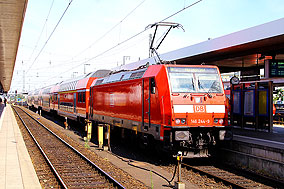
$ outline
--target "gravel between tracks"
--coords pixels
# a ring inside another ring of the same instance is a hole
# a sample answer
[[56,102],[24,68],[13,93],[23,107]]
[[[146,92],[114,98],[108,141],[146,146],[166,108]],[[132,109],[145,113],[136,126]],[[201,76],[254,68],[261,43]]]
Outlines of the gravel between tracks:
[[[213,179],[207,177],[194,172],[193,171],[182,168],[182,178],[198,186],[198,188],[202,188],[206,189],[210,188],[210,189],[214,188],[227,189],[232,188],[223,184],[224,183],[217,182]],[[175,166],[173,165],[169,166],[162,166],[162,168],[168,170],[169,172],[173,172]]]
[[[127,188],[147,188],[143,183],[137,180],[127,173],[119,168],[115,166],[107,160],[100,157],[95,153],[84,146],[84,142],[82,140],[78,135],[74,141],[74,136],[69,136],[73,133],[69,132],[60,126],[40,116],[29,110],[25,109],[30,114],[36,117],[41,123],[45,125],[51,130],[68,143],[74,147],[92,161],[96,164],[102,169]],[[51,185],[47,182],[49,182],[50,178],[47,179],[43,178],[42,174],[46,176],[52,174],[50,171],[44,174],[41,173],[46,171],[42,166],[42,161],[37,160],[34,154],[33,150],[29,150],[30,148],[32,149],[30,144],[27,144],[26,139],[27,137],[23,136],[33,163],[41,184],[43,188],[50,188],[54,187],[57,188],[55,183]],[[19,125],[22,125],[19,119],[17,118]],[[23,129],[21,128],[23,134]]]
[[38,148],[30,135],[21,121],[15,112],[14,112],[16,119],[23,137],[26,146],[32,162],[42,188],[60,188],[59,184],[51,169],[44,158],[41,154],[40,150]]

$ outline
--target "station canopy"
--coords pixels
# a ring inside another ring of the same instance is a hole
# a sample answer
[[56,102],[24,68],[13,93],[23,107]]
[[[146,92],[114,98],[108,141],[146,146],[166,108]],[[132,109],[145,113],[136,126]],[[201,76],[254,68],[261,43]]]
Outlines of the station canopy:
[[162,55],[162,59],[169,60],[175,59],[177,64],[202,64],[200,63],[217,65],[222,72],[238,71],[250,67],[264,67],[264,59],[272,59],[284,60],[284,18],[260,25],[227,35],[200,43],[173,51]]
[[[243,69],[264,68],[264,61],[268,59],[284,60],[284,18],[277,20],[253,27],[233,33],[220,37],[212,39],[190,46],[179,49],[160,55],[161,59],[165,61],[174,61],[178,64],[188,64],[186,65],[194,64],[217,65],[222,73],[245,70]],[[141,65],[145,65],[148,61],[151,65],[155,62],[153,58],[149,58],[144,60],[112,69],[117,70],[123,69],[125,70],[134,69]]]
[[28,0],[0,0],[0,92],[7,92],[9,91],[12,79],[16,58],[21,32]]

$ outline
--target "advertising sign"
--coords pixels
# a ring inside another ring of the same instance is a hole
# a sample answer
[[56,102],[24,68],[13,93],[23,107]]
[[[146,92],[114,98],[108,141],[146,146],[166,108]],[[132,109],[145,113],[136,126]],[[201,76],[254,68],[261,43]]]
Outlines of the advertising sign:
[[262,115],[267,116],[268,114],[268,91],[266,90],[259,90],[259,115]]

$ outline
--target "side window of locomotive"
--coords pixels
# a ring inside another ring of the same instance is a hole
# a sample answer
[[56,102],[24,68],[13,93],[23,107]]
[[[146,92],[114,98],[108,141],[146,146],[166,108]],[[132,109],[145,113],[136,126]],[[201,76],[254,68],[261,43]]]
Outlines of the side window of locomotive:
[[156,87],[155,80],[156,79],[152,78],[150,80],[150,88],[151,94],[155,94],[156,90]]

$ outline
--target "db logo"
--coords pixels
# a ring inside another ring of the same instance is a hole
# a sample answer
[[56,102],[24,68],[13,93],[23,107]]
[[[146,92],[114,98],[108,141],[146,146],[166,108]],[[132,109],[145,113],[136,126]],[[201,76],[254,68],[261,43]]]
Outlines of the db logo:
[[197,105],[195,106],[194,107],[194,111],[197,112],[205,112],[205,106],[203,105]]

